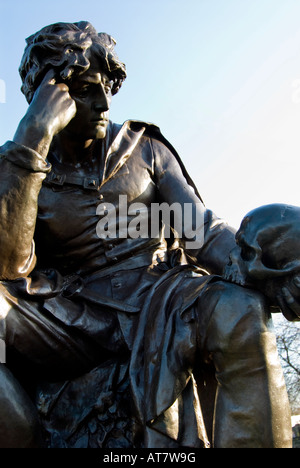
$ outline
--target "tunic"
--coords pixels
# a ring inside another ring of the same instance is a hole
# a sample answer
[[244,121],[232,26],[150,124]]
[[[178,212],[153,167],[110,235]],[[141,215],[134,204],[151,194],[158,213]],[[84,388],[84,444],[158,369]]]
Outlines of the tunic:
[[[95,141],[93,151],[102,164],[90,168],[86,177],[79,176],[75,168],[68,168],[57,159],[54,142],[46,162],[31,149],[9,142],[0,148],[1,179],[0,198],[1,228],[1,292],[12,309],[0,323],[0,332],[9,349],[15,349],[37,368],[40,376],[36,400],[44,425],[49,446],[156,446],[209,446],[193,375],[196,347],[195,319],[192,306],[214,275],[221,275],[235,242],[233,230],[205,206],[177,153],[155,125],[128,120],[122,126],[110,123],[105,141]],[[181,215],[188,204],[191,209],[188,229],[176,211],[170,219],[172,229],[166,237],[166,225],[160,220],[153,236],[153,207],[163,203],[179,206]],[[191,233],[197,234],[197,228],[201,244],[193,244]],[[128,401],[131,421],[128,425]],[[143,230],[136,229],[139,220]]]

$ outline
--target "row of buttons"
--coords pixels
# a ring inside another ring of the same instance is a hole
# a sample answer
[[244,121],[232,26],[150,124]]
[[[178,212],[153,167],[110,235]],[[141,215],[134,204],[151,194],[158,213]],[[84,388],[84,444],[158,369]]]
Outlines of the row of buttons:
[[[106,245],[107,249],[108,250],[112,250],[114,247],[115,246],[111,243],[110,243]],[[110,259],[114,262],[115,262],[119,259],[117,257],[113,257]],[[100,194],[99,197],[100,200],[103,200],[104,199],[104,195],[102,194]],[[104,206],[103,205],[103,209],[106,210],[106,207]]]
[[112,286],[118,289],[118,288],[122,287],[122,282],[120,280],[120,274],[115,272],[114,277],[111,282]]
[[[114,249],[114,244],[110,243],[108,244],[106,244],[106,249],[110,251]],[[123,285],[119,282],[117,282],[113,283],[112,281],[112,285],[117,288],[121,287]],[[109,260],[111,260],[113,262],[117,262],[118,260],[118,259],[115,255],[114,257],[110,257]],[[100,200],[102,200],[104,199],[104,195],[102,194],[100,194],[99,197]],[[106,210],[106,207],[105,206],[101,207],[105,210]],[[118,274],[114,275],[117,276],[117,275]]]

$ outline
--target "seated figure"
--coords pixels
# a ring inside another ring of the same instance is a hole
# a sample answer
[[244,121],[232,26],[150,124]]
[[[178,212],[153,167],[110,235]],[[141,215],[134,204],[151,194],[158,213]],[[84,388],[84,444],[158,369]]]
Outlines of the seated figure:
[[[98,34],[89,22],[51,24],[28,38],[20,69],[22,89],[30,105],[12,140],[0,146],[0,259],[1,298],[0,337],[6,344],[7,361],[0,368],[0,446],[33,447],[205,447],[226,448],[291,447],[291,426],[289,404],[272,328],[269,299],[257,289],[246,288],[223,278],[230,254],[236,246],[235,231],[206,207],[177,153],[155,125],[130,120],[119,126],[108,119],[112,96],[117,93],[126,77],[125,65],[116,57],[114,40],[105,33]],[[204,392],[208,381],[212,382],[213,394]]]

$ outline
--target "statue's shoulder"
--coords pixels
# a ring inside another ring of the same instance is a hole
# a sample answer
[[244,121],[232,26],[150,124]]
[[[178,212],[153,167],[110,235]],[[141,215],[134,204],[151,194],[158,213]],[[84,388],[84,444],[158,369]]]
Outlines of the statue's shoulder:
[[152,123],[136,120],[128,120],[120,127],[124,128],[124,125],[133,132],[139,132],[144,128],[143,136],[151,138],[157,140],[168,149],[172,153],[179,164],[184,175],[188,182],[194,189],[196,194],[203,203],[203,201],[194,183],[188,173],[180,157],[175,149],[169,141],[165,138],[161,132],[160,128],[156,125]]
[[162,135],[159,127],[153,123],[137,120],[128,120],[124,122],[123,126],[125,126],[134,132],[140,132],[143,128],[144,130],[144,135],[146,136],[159,138]]
[[151,138],[159,141],[175,154],[178,156],[176,151],[169,141],[165,138],[160,129],[156,124],[149,122],[142,121],[138,120],[126,120],[124,124],[119,127],[124,128],[126,127],[133,132],[139,132],[144,129],[143,136]]
[[126,134],[129,139],[131,135],[133,138],[135,133],[140,133],[142,130],[142,136],[147,138],[151,138],[160,141],[164,145],[170,149],[173,153],[177,153],[173,147],[167,139],[163,135],[159,127],[153,123],[137,120],[127,120],[122,124],[117,124],[111,121],[111,132],[113,139],[119,134]]

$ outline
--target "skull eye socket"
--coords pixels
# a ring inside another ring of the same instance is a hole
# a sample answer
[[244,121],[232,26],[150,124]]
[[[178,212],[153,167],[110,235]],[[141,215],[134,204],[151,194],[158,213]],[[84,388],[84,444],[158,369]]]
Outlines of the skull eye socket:
[[254,249],[243,243],[240,245],[241,249],[241,258],[245,261],[247,262],[253,260],[255,257],[255,253]]
[[276,264],[276,260],[268,255],[269,254],[263,254],[261,259],[262,263],[266,268],[276,270],[281,270],[283,267],[283,265],[278,265]]

